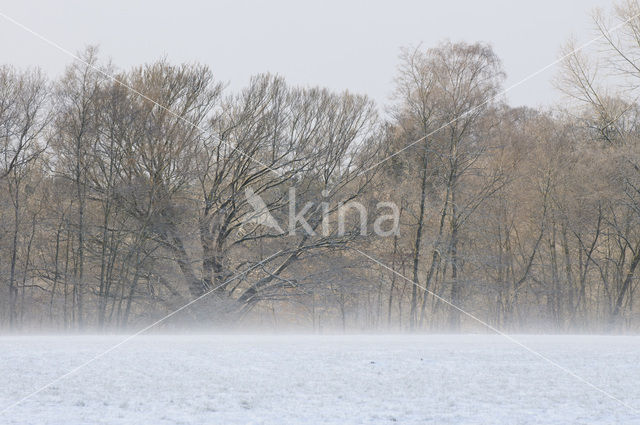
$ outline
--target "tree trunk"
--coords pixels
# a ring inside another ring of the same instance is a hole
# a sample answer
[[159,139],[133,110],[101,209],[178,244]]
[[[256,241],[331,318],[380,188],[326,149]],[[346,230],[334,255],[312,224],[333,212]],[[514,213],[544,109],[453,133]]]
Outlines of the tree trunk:
[[427,178],[428,174],[427,169],[428,164],[427,145],[427,139],[425,138],[423,157],[420,198],[418,222],[416,229],[416,234],[414,243],[412,280],[413,284],[412,290],[409,321],[409,326],[410,330],[414,330],[416,326],[416,318],[418,297],[419,279],[419,266],[421,250],[421,242],[423,232],[427,190]]

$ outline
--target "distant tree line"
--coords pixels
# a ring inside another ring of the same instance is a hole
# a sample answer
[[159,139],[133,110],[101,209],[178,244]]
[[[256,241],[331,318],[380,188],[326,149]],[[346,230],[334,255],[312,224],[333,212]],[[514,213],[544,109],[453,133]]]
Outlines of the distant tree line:
[[[637,330],[640,320],[637,296],[640,255],[640,108],[636,95],[640,86],[640,17],[636,1],[620,4],[611,16],[595,16],[602,43],[596,54],[576,52],[570,43],[555,85],[567,95],[566,103],[551,110],[509,107],[501,96],[505,76],[499,59],[489,45],[445,42],[433,48],[413,47],[401,51],[393,102],[381,111],[366,96],[287,84],[282,77],[266,74],[254,76],[243,90],[230,94],[206,65],[174,65],[163,59],[124,72],[101,60],[92,46],[55,81],[48,81],[39,70],[19,70],[7,65],[0,68],[0,326],[6,329],[111,330],[146,324],[211,291],[178,319],[190,324],[244,324],[324,329],[481,330],[476,322],[422,289],[427,289],[494,326],[507,330]],[[399,231],[382,236],[371,231],[378,202],[393,202],[399,215]],[[251,197],[256,195],[285,231],[280,232],[256,219]],[[339,207],[352,200],[371,208],[350,211],[344,230],[334,224]],[[357,248],[398,272],[393,273],[357,253]],[[288,232],[292,210],[305,218]],[[625,24],[615,32],[608,30],[618,23]],[[363,218],[369,231],[362,233]]]

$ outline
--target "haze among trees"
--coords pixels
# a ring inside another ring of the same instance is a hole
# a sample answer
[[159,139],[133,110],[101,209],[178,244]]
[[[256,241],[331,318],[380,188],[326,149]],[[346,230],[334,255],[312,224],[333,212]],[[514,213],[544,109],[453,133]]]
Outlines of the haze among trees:
[[[640,249],[640,23],[638,3],[629,0],[618,5],[611,14],[594,16],[601,41],[595,53],[571,53],[557,72],[556,87],[567,95],[565,103],[549,110],[509,107],[501,94],[505,77],[500,60],[489,44],[444,42],[435,46],[407,46],[400,54],[393,102],[376,106],[367,96],[312,87],[295,87],[277,75],[258,74],[239,92],[231,93],[208,66],[197,64],[175,65],[164,59],[124,71],[116,68],[89,46],[58,80],[50,81],[38,70],[0,66],[0,327],[10,330],[115,330],[146,325],[208,292],[213,292],[176,317],[171,324],[286,327],[315,330],[480,330],[479,324],[420,289],[425,288],[502,330],[599,331],[634,331],[640,326],[638,283]],[[372,230],[382,202],[396,204],[400,219],[398,231],[379,235]],[[260,224],[248,193],[259,196],[284,231]],[[368,210],[349,209],[344,232],[336,225],[339,206],[354,200]],[[307,220],[289,223],[291,187],[296,191],[294,210]],[[397,271],[397,275],[360,255],[357,248]]]

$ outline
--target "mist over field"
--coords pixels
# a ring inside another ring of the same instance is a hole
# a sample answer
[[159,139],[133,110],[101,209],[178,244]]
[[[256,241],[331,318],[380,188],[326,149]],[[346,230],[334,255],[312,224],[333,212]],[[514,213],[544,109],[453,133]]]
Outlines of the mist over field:
[[[593,30],[588,41],[558,40],[558,59],[513,84],[504,63],[491,41],[457,40],[445,33],[436,44],[411,40],[397,50],[394,76],[388,101],[375,94],[306,84],[265,69],[239,86],[219,77],[214,64],[202,61],[176,62],[168,55],[122,68],[91,39],[77,54],[0,9],[0,35],[13,28],[69,59],[60,75],[38,68],[0,62],[0,377],[0,424],[377,424],[386,423],[421,424],[640,424],[640,304],[638,293],[640,250],[640,3],[626,0],[591,14]],[[513,106],[508,93],[548,71],[558,102],[544,106]],[[12,40],[1,40],[0,51],[13,52]],[[317,25],[321,17],[310,15],[308,25]]]
[[[58,383],[3,413],[3,423],[110,424],[238,424],[257,423],[280,424],[422,423],[453,424],[520,423],[545,425],[579,423],[638,424],[637,413],[552,367],[499,336],[477,335],[453,336],[381,335],[288,336],[258,335],[142,335]],[[636,337],[560,336],[520,336],[521,340],[631,403],[639,399],[637,366],[640,341]],[[0,337],[0,349],[6,362],[0,363],[0,372],[13,383],[0,389],[0,400],[15,400],[15,393],[26,394],[119,342],[121,337],[58,336],[54,337]]]

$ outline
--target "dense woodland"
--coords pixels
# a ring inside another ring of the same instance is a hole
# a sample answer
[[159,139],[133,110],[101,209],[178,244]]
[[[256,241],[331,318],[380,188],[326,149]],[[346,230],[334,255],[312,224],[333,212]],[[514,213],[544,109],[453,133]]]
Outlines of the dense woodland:
[[[596,49],[569,54],[558,68],[555,84],[566,95],[564,104],[545,110],[509,107],[502,93],[505,76],[500,60],[489,45],[445,42],[437,46],[414,46],[401,51],[393,97],[388,105],[376,105],[364,95],[291,85],[276,75],[257,75],[239,92],[231,93],[208,66],[197,64],[174,65],[164,59],[123,72],[102,58],[96,48],[87,48],[59,79],[49,81],[39,70],[19,70],[5,64],[0,70],[0,326],[7,330],[114,330],[147,325],[200,296],[207,295],[166,322],[164,326],[258,326],[312,330],[483,330],[477,322],[421,289],[425,288],[502,330],[601,331],[635,331],[640,325],[639,276],[640,244],[640,28],[637,3],[631,1],[594,18],[600,40]],[[248,190],[262,198],[273,216],[286,228],[290,188],[295,188],[297,205],[314,202],[304,215],[312,231],[281,232],[247,219],[254,211],[246,196]],[[372,231],[380,202],[394,202],[401,216],[398,232],[382,236]],[[339,204],[355,200],[369,207],[365,216],[355,210],[349,214],[345,233],[322,221],[326,211],[334,221]]]

